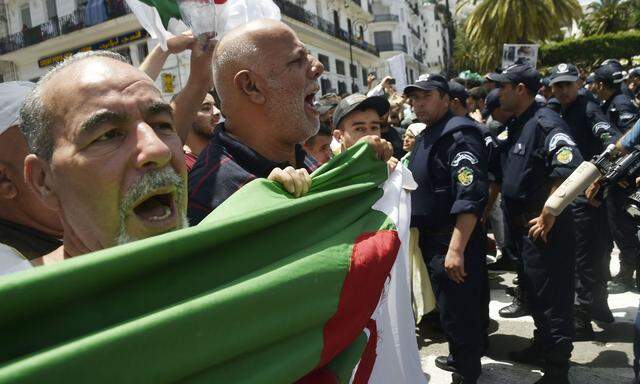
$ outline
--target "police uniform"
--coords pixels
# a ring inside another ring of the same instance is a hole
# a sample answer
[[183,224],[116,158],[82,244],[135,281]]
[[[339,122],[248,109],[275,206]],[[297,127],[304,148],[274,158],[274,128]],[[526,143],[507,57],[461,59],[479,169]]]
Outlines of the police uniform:
[[[449,365],[455,368],[465,383],[475,383],[481,371],[480,359],[486,348],[486,294],[487,282],[485,233],[477,223],[464,250],[464,265],[467,276],[463,283],[457,283],[450,279],[443,268],[457,215],[471,213],[480,218],[487,200],[488,191],[487,172],[487,155],[482,134],[476,122],[465,117],[455,117],[449,110],[439,121],[433,122],[418,136],[409,161],[409,166],[419,186],[412,194],[412,225],[420,229],[420,246],[430,273],[442,325],[448,339],[450,354],[448,360]],[[438,75],[422,76],[415,84],[405,88],[405,95],[417,89],[427,90],[440,89],[447,92],[448,88],[445,79]]]
[[[579,196],[572,206],[574,219],[576,246],[576,289],[578,309],[576,313],[576,331],[582,338],[593,338],[593,331],[591,324],[592,315],[597,320],[611,322],[613,318],[607,302],[608,256],[611,251],[605,204],[595,208],[584,196]],[[585,92],[578,92],[577,98],[572,104],[561,110],[561,115],[569,128],[571,135],[585,160],[601,153],[607,145],[615,141],[620,135],[618,130],[611,124],[594,99]],[[579,80],[579,71],[573,64],[562,64],[554,67],[551,77],[551,84],[563,82],[575,82]]]
[[[605,192],[608,219],[612,237],[620,250],[620,278],[630,280],[640,258],[640,243],[636,235],[636,227],[632,219],[624,209],[627,196],[634,191],[629,188],[624,188],[618,185],[610,185]],[[601,108],[608,118],[618,129],[622,133],[626,133],[639,118],[638,109],[630,97],[623,94],[620,90],[616,89],[613,95],[603,102]],[[595,71],[595,81],[603,81],[614,85],[623,78],[618,67],[607,64],[602,66]]]
[[[535,241],[528,237],[529,221],[539,216],[554,183],[569,176],[582,161],[582,157],[562,118],[551,109],[542,107],[533,102],[529,108],[508,123],[508,144],[502,156],[503,173],[502,196],[511,239],[522,257],[523,271],[520,283],[527,297],[536,327],[532,346],[523,352],[511,354],[517,360],[530,359],[535,355],[545,359],[545,377],[540,382],[547,383],[566,382],[574,330],[572,315],[574,288],[574,241],[571,211],[567,210],[557,217],[546,243],[541,239]],[[529,66],[510,66],[500,78],[500,82],[522,83],[534,91],[538,72]]]

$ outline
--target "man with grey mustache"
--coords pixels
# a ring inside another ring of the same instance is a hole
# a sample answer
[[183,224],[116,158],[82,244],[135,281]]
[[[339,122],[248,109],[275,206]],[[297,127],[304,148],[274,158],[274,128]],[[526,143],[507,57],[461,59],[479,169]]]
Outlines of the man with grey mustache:
[[[99,51],[78,54],[66,60],[43,77],[26,99],[21,110],[21,129],[28,142],[30,153],[24,161],[26,181],[45,205],[58,213],[64,232],[63,247],[39,259],[37,264],[50,264],[76,256],[187,227],[187,174],[182,151],[182,141],[174,120],[174,110],[163,100],[160,92],[146,74],[128,64],[122,56],[108,51]],[[281,182],[289,192],[299,196],[308,190],[310,179],[306,171],[276,169],[268,178]]]

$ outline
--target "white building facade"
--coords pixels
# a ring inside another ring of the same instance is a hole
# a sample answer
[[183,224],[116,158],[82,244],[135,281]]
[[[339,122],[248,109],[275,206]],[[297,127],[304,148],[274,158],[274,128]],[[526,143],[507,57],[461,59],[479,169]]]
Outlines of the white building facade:
[[[407,80],[414,80],[420,73],[438,71],[441,65],[443,44],[441,28],[431,5],[420,6],[412,0],[273,0],[282,10],[283,21],[291,26],[310,50],[326,67],[320,81],[322,92],[349,93],[366,90],[366,79],[369,72],[388,73],[386,59],[400,53],[406,54]],[[134,65],[139,65],[154,45],[126,5],[125,0],[33,0],[0,0],[0,81],[37,80],[55,64],[71,54],[85,50],[108,49],[122,54]],[[189,76],[188,53],[170,56],[157,81],[158,86],[168,98],[179,91]],[[378,39],[382,47],[375,47]],[[391,33],[390,41],[387,32]]]

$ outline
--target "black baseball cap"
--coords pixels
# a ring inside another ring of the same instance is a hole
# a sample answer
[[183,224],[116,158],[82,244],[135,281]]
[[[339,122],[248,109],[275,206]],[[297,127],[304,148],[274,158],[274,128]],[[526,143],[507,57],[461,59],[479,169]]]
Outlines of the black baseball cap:
[[549,85],[561,82],[575,82],[579,80],[579,70],[575,65],[571,64],[561,63],[554,67],[550,76],[550,81]]
[[450,81],[448,84],[449,89],[448,93],[451,99],[456,98],[458,98],[464,104],[469,96],[469,94],[463,85],[455,81]]
[[489,93],[485,99],[485,107],[483,111],[482,112],[483,116],[487,116],[491,114],[494,110],[500,107],[500,103],[499,96],[500,90],[498,89],[494,89]]
[[594,81],[601,81],[606,83],[617,84],[621,83],[623,79],[623,74],[621,68],[614,63],[609,63],[599,67],[594,73]]
[[323,115],[328,112],[337,107],[338,103],[329,103],[325,104],[321,103],[316,103],[316,108],[319,112],[320,115]]
[[620,71],[622,70],[622,66],[621,62],[617,59],[605,59],[601,64],[601,66],[610,65],[620,70]]
[[530,90],[533,92],[537,92],[540,87],[540,75],[538,71],[529,64],[515,64],[505,69],[501,74],[495,74],[492,80],[501,83],[511,83],[515,85],[522,83]]
[[390,110],[390,105],[386,98],[381,96],[374,96],[368,97],[363,94],[355,93],[341,100],[334,111],[333,120],[334,127],[338,128],[341,121],[349,114],[354,111],[361,111],[371,109],[376,110],[380,117],[384,115]]
[[442,76],[438,74],[422,74],[417,80],[414,84],[409,85],[405,87],[403,92],[408,95],[411,91],[420,90],[428,91],[437,89],[441,90],[446,93],[449,93],[449,85],[446,79]]

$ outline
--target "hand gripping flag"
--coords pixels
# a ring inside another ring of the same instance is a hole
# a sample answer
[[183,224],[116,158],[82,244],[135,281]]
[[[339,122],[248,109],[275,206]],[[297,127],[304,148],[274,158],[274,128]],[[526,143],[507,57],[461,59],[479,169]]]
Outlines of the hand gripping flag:
[[[176,0],[126,0],[128,5],[142,26],[150,35],[152,39],[156,39],[163,49],[167,50],[166,40],[175,35],[185,31],[187,27],[180,20],[181,16]],[[265,18],[269,19],[280,20],[281,16],[280,9],[270,0],[212,0],[215,4],[216,33],[221,37],[230,30],[254,20]]]
[[375,159],[372,149],[359,144],[314,172],[310,194],[295,200],[277,184],[261,178],[246,185],[197,226],[71,259],[59,264],[25,271],[0,279],[0,382],[32,383],[90,382],[95,383],[150,383],[178,381],[212,383],[305,383],[426,382],[420,368],[409,299],[406,250],[407,219],[407,193],[401,188],[409,177],[400,167],[383,189],[378,186],[387,178],[386,164]]

